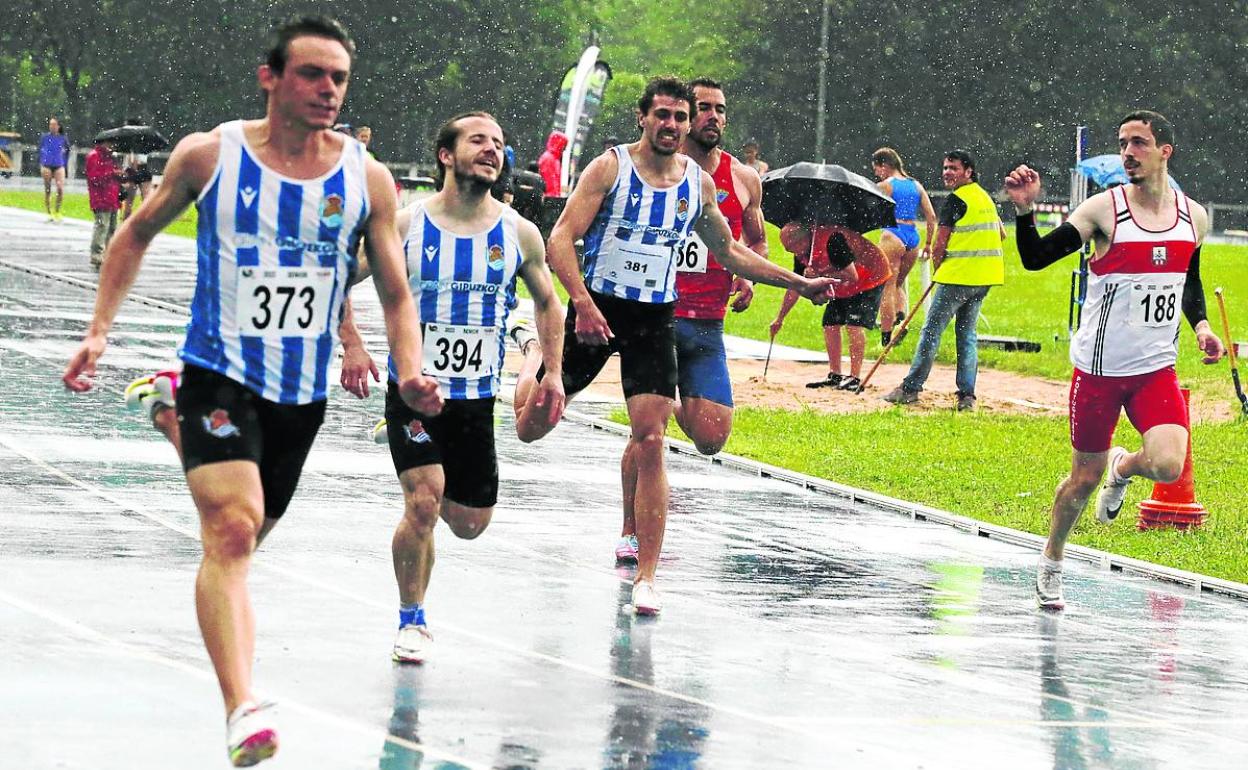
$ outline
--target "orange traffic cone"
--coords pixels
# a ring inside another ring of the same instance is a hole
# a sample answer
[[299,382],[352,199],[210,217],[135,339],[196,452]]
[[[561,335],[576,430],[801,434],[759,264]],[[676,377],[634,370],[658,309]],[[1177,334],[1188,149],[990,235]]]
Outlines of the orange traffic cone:
[[[1139,503],[1140,513],[1138,528],[1144,530],[1170,527],[1184,530],[1202,526],[1209,512],[1196,501],[1193,479],[1190,429],[1185,462],[1180,478],[1172,483],[1155,483],[1151,498]],[[1190,390],[1182,389],[1183,395],[1190,419]]]

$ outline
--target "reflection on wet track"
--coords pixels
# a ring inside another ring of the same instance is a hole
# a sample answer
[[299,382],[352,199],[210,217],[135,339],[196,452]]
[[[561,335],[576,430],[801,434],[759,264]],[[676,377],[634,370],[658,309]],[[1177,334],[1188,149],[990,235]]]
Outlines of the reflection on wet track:
[[[1071,565],[1065,616],[1042,615],[1031,607],[1033,552],[675,456],[671,457],[672,509],[659,583],[667,602],[661,619],[625,615],[630,574],[611,565],[619,519],[619,437],[567,423],[536,446],[516,442],[508,408],[498,409],[502,494],[492,527],[476,541],[458,541],[439,529],[439,563],[427,599],[437,655],[426,667],[398,667],[389,660],[397,601],[388,546],[402,500],[386,451],[366,437],[383,406],[379,393],[363,403],[337,391],[290,513],[258,555],[251,581],[259,621],[256,678],[261,694],[279,700],[283,746],[271,768],[1002,768],[1221,768],[1248,761],[1248,605]],[[199,556],[196,516],[172,450],[121,404],[120,390],[131,377],[169,362],[184,321],[162,307],[125,304],[94,392],[76,397],[60,388],[59,374],[90,313],[93,297],[84,287],[0,266],[0,755],[3,768],[214,768],[226,766],[218,691],[195,624],[191,593]],[[0,208],[0,259],[87,280],[87,224],[44,225],[38,218]],[[185,306],[192,288],[190,243],[159,238],[134,291]],[[357,297],[374,354],[384,349],[375,299],[367,286]]]

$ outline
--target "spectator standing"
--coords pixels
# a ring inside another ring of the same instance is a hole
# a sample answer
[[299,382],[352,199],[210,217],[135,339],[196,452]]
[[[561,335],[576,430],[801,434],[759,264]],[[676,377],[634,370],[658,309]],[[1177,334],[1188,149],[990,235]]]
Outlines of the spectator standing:
[[94,226],[90,249],[90,261],[93,268],[99,268],[102,264],[102,256],[117,227],[117,217],[120,206],[120,184],[123,174],[114,159],[111,146],[106,142],[98,142],[86,158],[86,173],[90,206],[94,215]]
[[751,139],[742,147],[742,162],[746,165],[752,168],[761,175],[766,173],[770,168],[769,164],[761,159],[759,155],[760,151],[760,146],[757,140]]
[[562,131],[554,130],[549,134],[545,150],[539,158],[538,163],[538,169],[545,184],[545,197],[562,197],[562,185],[561,178],[563,154],[569,143],[569,137]]
[[949,322],[956,317],[957,389],[957,410],[962,411],[974,410],[976,401],[975,388],[978,361],[976,326],[981,307],[991,287],[1005,283],[1002,246],[1005,235],[994,201],[978,183],[974,157],[964,150],[953,150],[945,156],[942,173],[943,183],[951,191],[941,211],[932,257],[936,287],[909,373],[900,385],[883,398],[894,404],[916,403],[934,362],[942,335]]
[[[66,175],[66,166],[70,151],[69,138],[63,133],[57,118],[53,117],[49,119],[48,133],[41,135],[39,146],[41,173],[45,190],[45,207],[49,222],[59,222],[62,217],[61,213]],[[52,205],[51,192],[54,184],[56,188],[55,209]]]
[[375,154],[371,149],[372,130],[370,126],[360,126],[355,128],[354,137],[363,144],[369,156],[375,159]]

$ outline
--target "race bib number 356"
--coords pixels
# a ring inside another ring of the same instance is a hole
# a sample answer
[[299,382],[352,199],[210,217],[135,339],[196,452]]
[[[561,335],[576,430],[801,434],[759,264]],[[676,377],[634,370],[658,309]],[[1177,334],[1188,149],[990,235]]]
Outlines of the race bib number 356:
[[429,323],[425,325],[422,354],[424,374],[434,376],[476,379],[492,374],[496,368],[498,351],[498,328],[466,326]]
[[334,269],[318,267],[240,267],[238,271],[237,294],[237,324],[240,335],[271,338],[292,337],[316,337],[324,333],[328,327],[330,302],[334,293]]

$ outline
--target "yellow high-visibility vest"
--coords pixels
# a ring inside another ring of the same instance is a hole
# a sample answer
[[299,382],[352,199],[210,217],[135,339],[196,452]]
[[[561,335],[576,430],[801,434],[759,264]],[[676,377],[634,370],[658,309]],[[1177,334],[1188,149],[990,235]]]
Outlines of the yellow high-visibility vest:
[[1004,283],[1003,243],[1000,234],[1000,222],[995,203],[984,189],[973,181],[951,192],[966,203],[966,213],[955,224],[947,244],[944,258],[932,280],[938,283],[974,286],[1000,285]]

